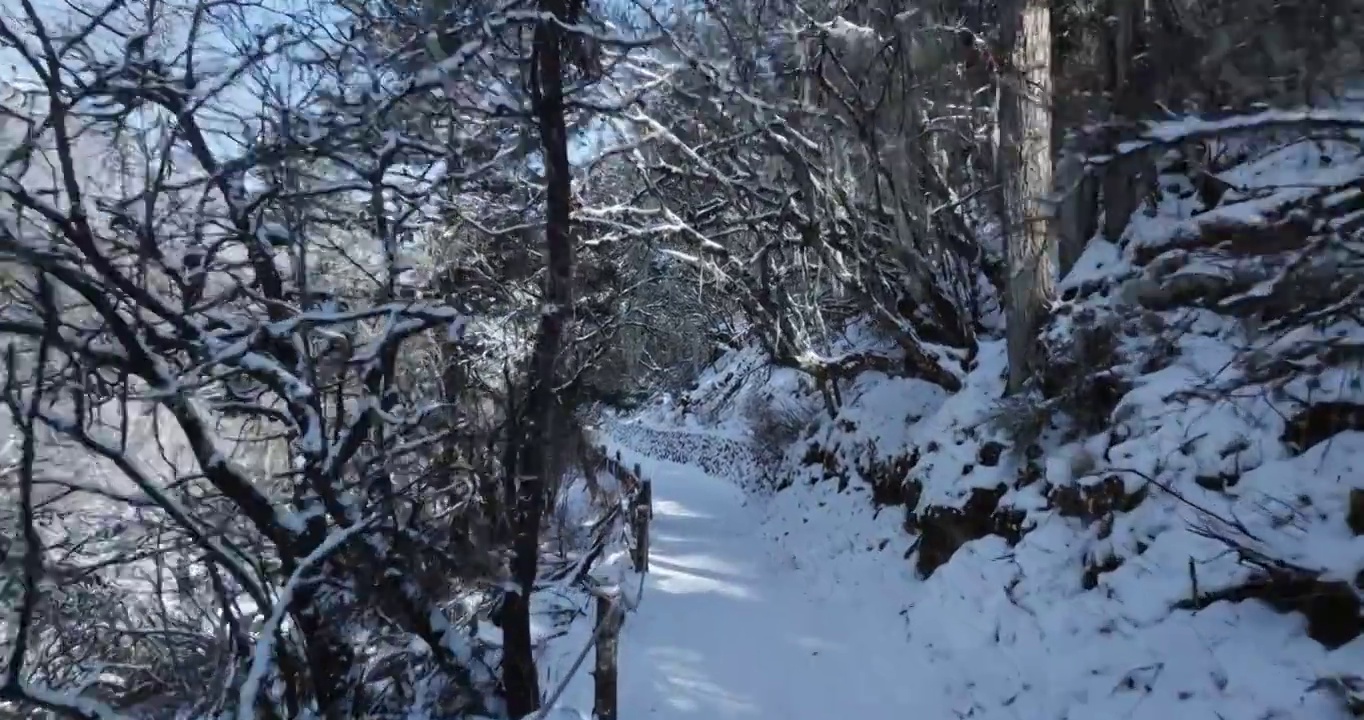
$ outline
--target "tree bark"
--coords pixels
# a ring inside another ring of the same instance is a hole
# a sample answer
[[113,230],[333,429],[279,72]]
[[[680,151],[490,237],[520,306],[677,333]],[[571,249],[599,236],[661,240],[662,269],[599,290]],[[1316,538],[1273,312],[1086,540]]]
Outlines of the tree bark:
[[1054,290],[1054,275],[1049,204],[1046,199],[1052,190],[1051,107],[1052,102],[1050,0],[1021,0],[1021,11],[1007,19],[1003,38],[1010,60],[1003,79],[1000,97],[1000,166],[1004,174],[1007,256],[1010,273],[1007,285],[1007,346],[1009,369],[1007,390],[1014,393],[1023,387],[1036,365],[1036,335]]
[[539,326],[532,361],[525,411],[526,421],[516,477],[512,578],[514,585],[503,597],[502,628],[504,636],[502,678],[508,714],[513,718],[522,718],[538,710],[540,703],[538,677],[534,662],[530,622],[530,597],[538,569],[539,537],[547,489],[551,484],[550,441],[555,437],[557,360],[572,307],[573,250],[571,228],[571,178],[567,147],[563,57],[566,41],[564,26],[574,23],[565,0],[539,0],[540,11],[554,18],[538,23],[533,38],[532,108],[537,120],[544,161],[546,189],[545,241],[548,266]]
[[596,614],[599,627],[595,650],[593,719],[598,720],[618,720],[618,643],[620,628],[620,616],[615,604],[620,601],[616,596],[600,595],[596,601]]
[[1099,181],[1085,168],[1080,148],[1076,147],[1052,156],[1060,158],[1055,170],[1058,191],[1063,192],[1053,230],[1057,239],[1057,278],[1063,278],[1072,269],[1083,253],[1098,227]]
[[294,617],[305,640],[308,666],[318,707],[326,720],[342,720],[353,715],[355,681],[352,675],[355,660],[353,650],[339,633],[335,623],[329,621],[317,603],[315,588],[306,588],[296,600],[301,606]]
[[[1145,49],[1145,9],[1143,4],[1124,0],[1111,0],[1105,7],[1105,14],[1113,20],[1106,24],[1103,36],[1102,52],[1105,63],[1105,84],[1112,116],[1119,120],[1134,121],[1141,117],[1149,104],[1147,94],[1149,79],[1142,70],[1140,57]],[[1103,235],[1110,242],[1118,243],[1131,217],[1140,206],[1145,189],[1142,185],[1146,162],[1140,157],[1123,157],[1107,164],[1102,171],[1102,190],[1104,210]]]

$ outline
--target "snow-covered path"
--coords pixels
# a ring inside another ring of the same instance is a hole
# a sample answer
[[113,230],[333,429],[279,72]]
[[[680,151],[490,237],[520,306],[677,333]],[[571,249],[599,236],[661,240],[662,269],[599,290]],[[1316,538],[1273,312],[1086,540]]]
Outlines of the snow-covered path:
[[654,718],[665,720],[748,718],[763,720],[902,720],[907,717],[948,717],[929,661],[915,654],[887,603],[816,600],[806,593],[795,570],[780,567],[757,532],[759,517],[736,486],[683,466],[654,461],[646,464],[645,475],[653,480],[655,504],[650,568],[640,608],[626,621],[621,642],[620,718],[631,720]]

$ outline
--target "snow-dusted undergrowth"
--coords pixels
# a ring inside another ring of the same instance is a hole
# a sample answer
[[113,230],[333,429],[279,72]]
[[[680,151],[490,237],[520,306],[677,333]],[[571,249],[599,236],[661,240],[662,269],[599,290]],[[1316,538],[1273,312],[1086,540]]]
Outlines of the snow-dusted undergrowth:
[[[946,696],[968,698],[957,716],[983,718],[1343,718],[1359,707],[1354,679],[1364,667],[1358,596],[1364,549],[1349,505],[1364,499],[1364,434],[1350,409],[1362,402],[1358,369],[1350,354],[1301,356],[1303,347],[1351,347],[1364,333],[1346,321],[1273,329],[1274,313],[1301,310],[1282,305],[1284,269],[1302,261],[1321,232],[1351,251],[1363,217],[1358,142],[1300,141],[1262,148],[1218,175],[1233,187],[1216,208],[1204,212],[1181,174],[1162,175],[1160,202],[1137,216],[1119,243],[1094,240],[1064,283],[1048,341],[1067,353],[1081,336],[1102,337],[1102,368],[1064,367],[1061,374],[1100,375],[1110,395],[1085,395],[1053,416],[1035,441],[1019,441],[1019,406],[1003,404],[1004,344],[983,341],[958,393],[922,381],[867,372],[843,388],[836,418],[818,411],[818,397],[792,370],[758,370],[760,355],[751,349],[733,353],[714,366],[690,395],[608,425],[622,446],[739,480],[756,478],[753,430],[742,411],[754,398],[814,408],[811,425],[768,481],[762,529],[777,559],[805,577],[809,591],[839,598],[897,598],[904,626],[885,628],[941,659]],[[1301,238],[1285,237],[1285,228],[1305,201],[1323,215]],[[862,336],[848,348],[882,350]],[[1260,234],[1280,241],[1247,247]]]

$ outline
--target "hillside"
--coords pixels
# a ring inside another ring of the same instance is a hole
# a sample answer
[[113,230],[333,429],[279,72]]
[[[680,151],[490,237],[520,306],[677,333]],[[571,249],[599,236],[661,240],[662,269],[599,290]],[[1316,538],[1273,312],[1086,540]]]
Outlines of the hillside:
[[[1181,717],[1235,718],[1352,717],[1364,712],[1360,596],[1364,581],[1364,409],[1358,363],[1359,230],[1364,224],[1364,164],[1358,136],[1306,139],[1260,135],[1242,141],[1216,175],[1228,190],[1208,207],[1175,152],[1162,159],[1158,189],[1115,244],[1094,238],[1063,282],[1049,322],[1045,398],[1005,399],[1003,341],[982,341],[957,393],[909,376],[867,371],[838,388],[842,403],[832,416],[797,370],[765,367],[755,347],[731,352],[710,368],[693,391],[608,423],[610,436],[638,452],[744,482],[763,507],[762,529],[778,559],[808,577],[807,592],[842,598],[890,594],[901,609],[904,628],[886,628],[946,665],[944,695],[970,699],[956,716],[984,718]],[[828,353],[896,353],[864,328]]]

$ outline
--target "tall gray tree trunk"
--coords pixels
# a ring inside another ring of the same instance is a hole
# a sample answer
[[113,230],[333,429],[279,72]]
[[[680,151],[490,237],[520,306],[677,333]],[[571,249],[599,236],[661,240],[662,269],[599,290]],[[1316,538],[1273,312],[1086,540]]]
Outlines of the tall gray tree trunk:
[[1006,295],[1007,315],[1008,393],[1021,389],[1036,368],[1037,333],[1054,290],[1054,265],[1050,223],[1051,209],[1047,199],[1052,190],[1051,113],[1052,92],[1051,61],[1050,0],[1019,0],[1021,8],[1006,19],[1003,41],[1010,58],[1001,81],[999,120],[999,166],[1003,173],[1008,271]]

